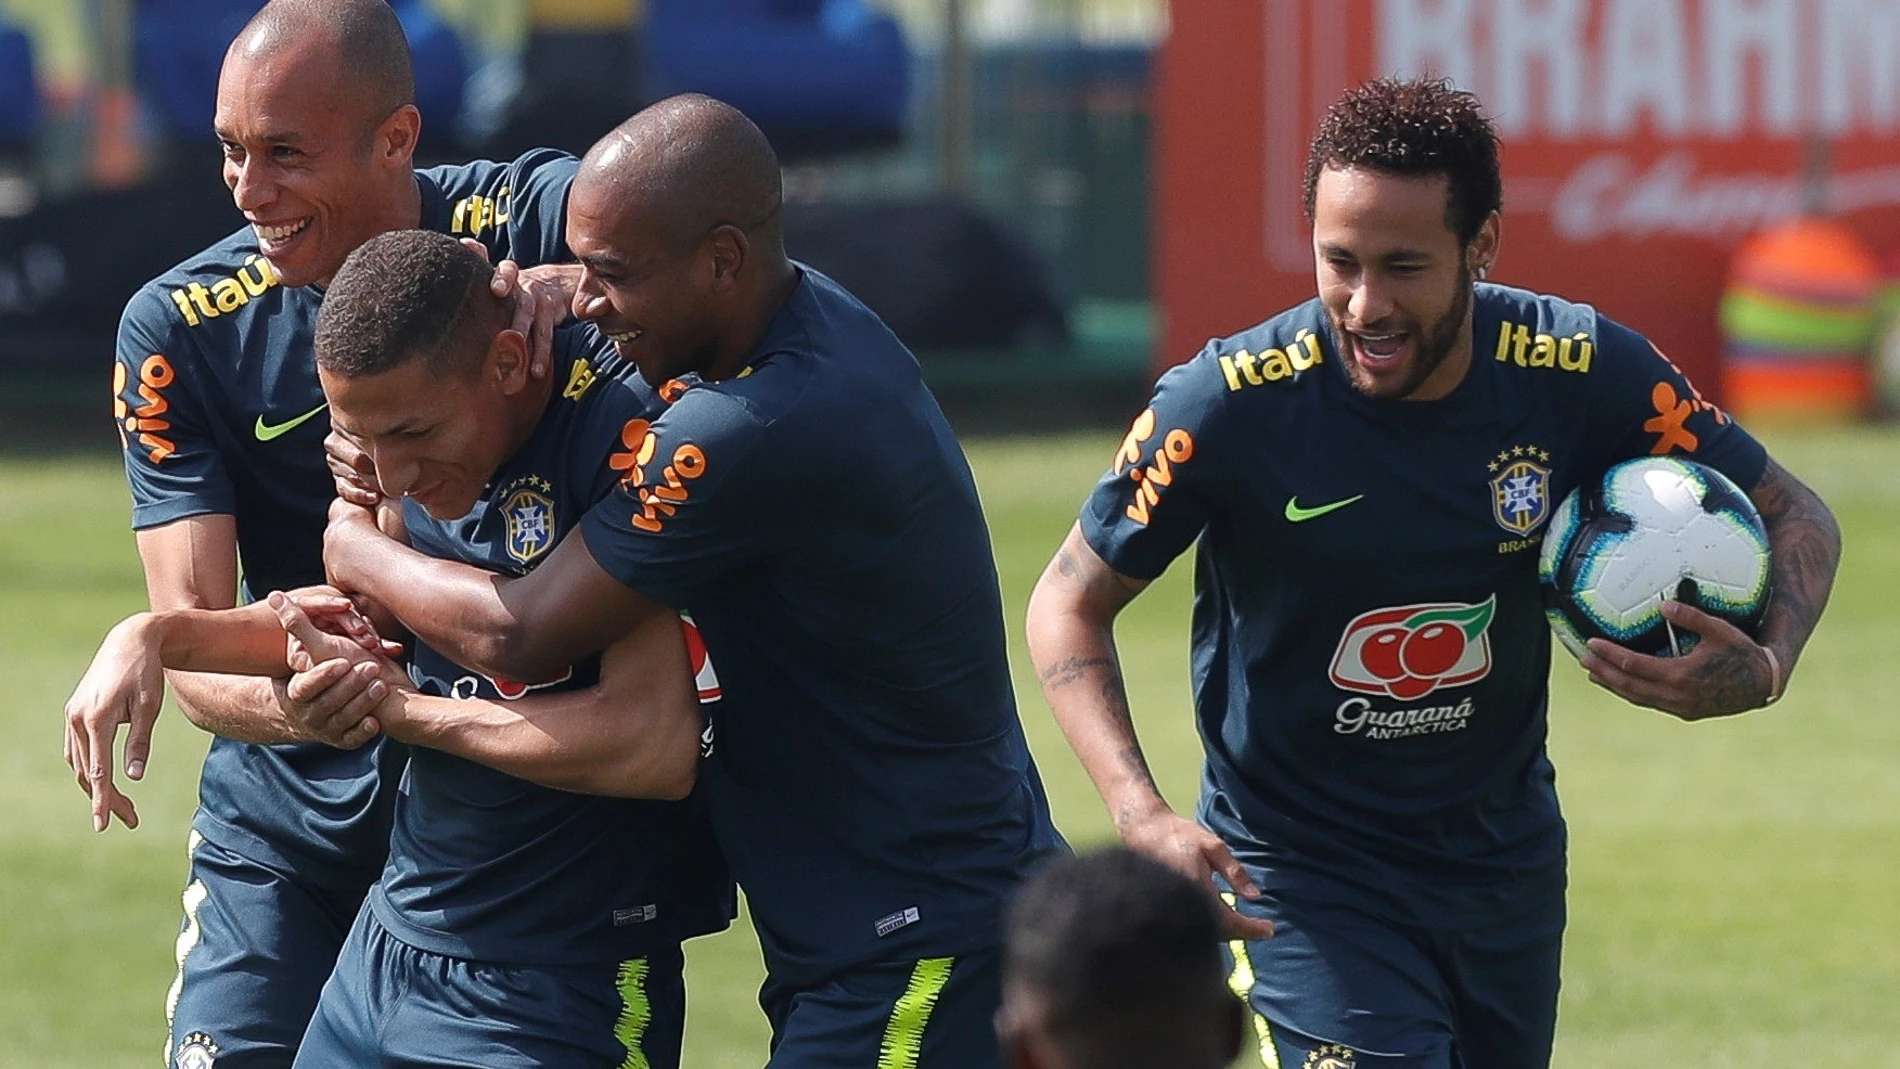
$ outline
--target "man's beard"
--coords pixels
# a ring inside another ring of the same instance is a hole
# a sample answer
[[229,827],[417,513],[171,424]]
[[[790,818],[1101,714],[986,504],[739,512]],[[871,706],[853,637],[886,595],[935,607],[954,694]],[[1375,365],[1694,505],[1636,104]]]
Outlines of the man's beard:
[[[1402,400],[1412,396],[1447,358],[1457,343],[1472,301],[1473,278],[1468,269],[1461,265],[1454,303],[1444,316],[1417,338],[1416,351],[1407,376],[1394,388],[1383,388],[1349,354],[1344,361],[1351,384],[1364,395],[1381,399]],[[1356,344],[1339,319],[1334,315],[1333,326],[1337,337],[1348,347]]]

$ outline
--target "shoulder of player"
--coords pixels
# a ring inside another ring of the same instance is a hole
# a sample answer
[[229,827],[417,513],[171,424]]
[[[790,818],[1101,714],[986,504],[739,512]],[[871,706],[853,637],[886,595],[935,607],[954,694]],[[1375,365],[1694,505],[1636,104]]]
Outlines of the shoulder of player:
[[1473,358],[1512,374],[1533,374],[1578,380],[1607,361],[1626,359],[1631,352],[1648,352],[1648,344],[1640,335],[1600,314],[1593,306],[1557,296],[1483,282],[1477,286],[1474,322]]
[[1317,384],[1316,370],[1324,360],[1336,359],[1322,307],[1316,298],[1289,309],[1236,334],[1209,340],[1193,358],[1164,375],[1161,385],[1177,389],[1188,388],[1215,398],[1245,398],[1249,403],[1310,392]]
[[651,423],[667,407],[657,391],[643,380],[632,364],[619,358],[610,348],[604,351],[588,346],[569,346],[564,350],[557,345],[552,372],[555,390],[549,404],[549,415],[568,420],[567,436],[578,446],[587,446],[586,440],[596,435],[617,438],[622,427],[635,419]]
[[281,284],[281,277],[258,249],[254,233],[246,226],[145,283],[128,302],[121,319],[121,332],[136,330],[157,338],[195,332],[240,311]]
[[447,164],[416,170],[417,179],[425,188],[425,227],[431,196],[438,199],[447,233],[471,234],[485,228],[507,214],[505,202],[537,176],[546,175],[566,185],[579,165],[577,158],[556,149],[533,149],[510,161],[476,160],[458,164]]
[[495,187],[545,169],[572,171],[579,161],[569,153],[551,148],[537,148],[529,150],[510,160],[477,159],[455,164],[442,164],[416,170],[418,178],[433,183],[446,193],[478,191],[485,187]]

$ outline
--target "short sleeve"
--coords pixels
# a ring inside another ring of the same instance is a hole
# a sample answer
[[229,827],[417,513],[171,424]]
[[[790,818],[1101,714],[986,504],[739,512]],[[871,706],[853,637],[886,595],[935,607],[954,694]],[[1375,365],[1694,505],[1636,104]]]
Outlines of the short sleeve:
[[1195,541],[1212,517],[1219,480],[1214,476],[1216,424],[1225,409],[1226,395],[1212,352],[1208,351],[1162,375],[1148,407],[1137,416],[1116,452],[1111,465],[1089,495],[1079,521],[1087,543],[1113,570],[1146,581],[1158,576]]
[[535,149],[508,163],[477,161],[423,172],[441,186],[447,199],[441,210],[445,213],[424,224],[442,228],[453,237],[475,239],[485,247],[491,260],[511,259],[528,266],[572,260],[564,234],[567,195],[579,162],[574,157],[552,149]]
[[523,155],[511,165],[507,228],[510,257],[526,265],[567,262],[573,259],[565,238],[565,218],[568,195],[579,161],[566,153],[538,148]]
[[1597,368],[1591,377],[1590,438],[1607,445],[1606,465],[1647,455],[1672,455],[1688,457],[1719,470],[1747,491],[1757,485],[1766,467],[1767,451],[1727,413],[1703,397],[1683,372],[1646,338],[1622,325],[1599,318]]
[[145,289],[129,303],[119,326],[113,375],[113,412],[123,450],[124,468],[133,499],[132,527],[143,530],[194,515],[234,513],[235,503],[232,484],[210,429],[202,369],[189,342],[181,337],[161,296]]
[[796,463],[765,444],[769,427],[739,399],[709,387],[690,388],[650,425],[628,424],[623,433],[623,447],[608,463],[620,475],[617,488],[582,520],[582,535],[596,562],[619,581],[656,601],[678,609],[687,606],[706,585],[735,569],[755,563],[764,555],[772,527],[773,499],[788,480],[777,478],[773,469],[792,470]]

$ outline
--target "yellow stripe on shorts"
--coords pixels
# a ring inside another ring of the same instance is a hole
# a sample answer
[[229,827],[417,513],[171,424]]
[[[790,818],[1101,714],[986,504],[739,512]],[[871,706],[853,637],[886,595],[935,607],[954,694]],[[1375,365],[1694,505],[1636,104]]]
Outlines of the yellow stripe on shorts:
[[[167,993],[165,1005],[166,1035],[162,1064],[169,1067],[172,1058],[171,1037],[175,1025],[176,1013],[182,994],[186,959],[201,939],[201,927],[198,914],[208,895],[208,890],[202,881],[194,879],[189,882],[182,895],[184,923],[175,943],[176,973]],[[187,854],[188,866],[202,840],[202,836],[195,828],[188,833]]]
[[896,1002],[881,1043],[877,1069],[917,1069],[920,1061],[922,1041],[932,1011],[947,983],[955,960],[951,957],[921,959],[916,963],[905,991]]
[[649,964],[643,957],[622,962],[618,972],[618,988],[622,1002],[622,1008],[614,1029],[614,1034],[626,1050],[626,1058],[621,1065],[621,1069],[650,1069],[643,1047],[644,1034],[651,1022],[652,1009],[646,986]]
[[[1253,1022],[1259,1045],[1259,1060],[1263,1069],[1282,1069],[1267,1019],[1252,1008],[1251,991],[1255,983],[1255,974],[1243,940],[1232,940],[1228,946],[1236,964],[1229,976],[1229,987],[1246,1008]],[[1235,896],[1223,893],[1222,897],[1229,907],[1235,906]]]

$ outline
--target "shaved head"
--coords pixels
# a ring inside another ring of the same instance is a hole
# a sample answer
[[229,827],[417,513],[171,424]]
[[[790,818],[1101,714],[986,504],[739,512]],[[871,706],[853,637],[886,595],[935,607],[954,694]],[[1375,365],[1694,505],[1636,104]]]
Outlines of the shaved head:
[[738,373],[772,317],[797,285],[798,272],[785,253],[780,219],[781,187],[777,157],[761,131],[737,109],[703,95],[689,94],[664,99],[634,115],[596,143],[581,161],[569,195],[567,241],[583,271],[573,308],[578,317],[592,321],[649,382],[661,383],[691,371],[713,381]]
[[584,157],[575,183],[577,193],[610,197],[660,223],[667,237],[680,244],[694,242],[719,225],[729,225],[777,244],[782,194],[778,159],[762,131],[738,109],[701,94],[685,94],[665,99],[635,114],[596,143]]
[[334,80],[328,88],[348,92],[361,102],[367,118],[374,123],[406,104],[413,104],[415,95],[413,69],[406,37],[398,18],[386,0],[271,0],[249,21],[231,45],[226,58],[227,67],[233,60],[259,61],[293,55],[309,58],[321,57],[334,65]]

